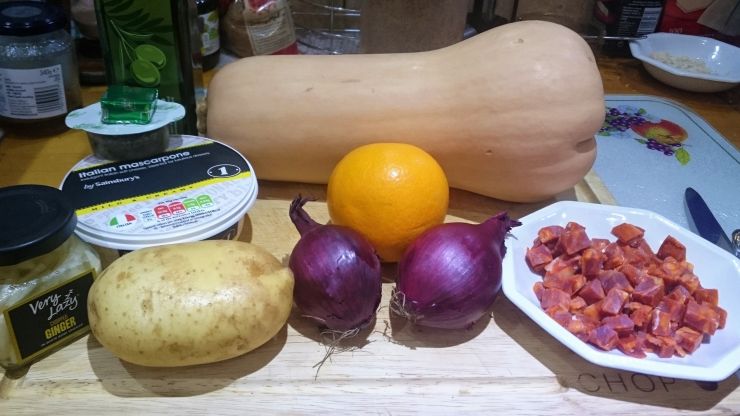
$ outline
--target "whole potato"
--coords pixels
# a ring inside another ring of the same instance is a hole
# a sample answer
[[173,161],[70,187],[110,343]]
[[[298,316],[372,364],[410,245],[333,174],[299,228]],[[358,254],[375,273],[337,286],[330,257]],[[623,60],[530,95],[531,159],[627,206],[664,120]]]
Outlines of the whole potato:
[[255,245],[237,241],[210,240],[206,241],[159,246],[137,250],[117,259],[101,273],[90,289],[87,306],[92,333],[104,347],[123,360],[140,365],[171,367],[208,363],[236,357],[262,345],[275,335],[286,322],[292,306],[293,274],[267,251]]

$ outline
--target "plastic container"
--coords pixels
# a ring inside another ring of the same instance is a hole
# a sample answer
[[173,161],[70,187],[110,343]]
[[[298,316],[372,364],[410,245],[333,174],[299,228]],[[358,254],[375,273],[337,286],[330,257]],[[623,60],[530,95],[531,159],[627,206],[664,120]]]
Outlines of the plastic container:
[[250,163],[234,149],[218,142],[203,137],[173,135],[168,151],[148,158],[118,162],[113,162],[90,156],[77,163],[65,176],[61,188],[75,206],[79,220],[76,232],[79,237],[95,246],[106,265],[121,255],[136,249],[158,245],[214,239],[237,239],[241,232],[245,215],[255,202],[258,191],[258,184]]
[[128,160],[152,156],[167,150],[170,142],[169,128],[171,123],[181,119],[185,116],[185,110],[183,106],[177,103],[157,100],[155,109],[150,122],[146,124],[108,124],[103,122],[103,112],[100,102],[91,105],[79,110],[74,111],[67,116],[66,121],[68,127],[85,130],[94,155],[101,159],[110,160]]
[[68,19],[60,7],[45,2],[25,1],[0,2],[0,91],[0,123],[22,136],[39,136],[56,134],[66,130],[64,119],[68,112],[81,106],[81,96],[76,55],[72,38],[65,30]]
[[88,292],[94,278],[101,270],[101,262],[94,250],[74,234],[77,219],[72,205],[58,189],[41,185],[18,185],[0,189],[0,205],[3,209],[0,219],[0,340],[0,365],[8,370],[23,367],[70,343],[88,332],[89,324],[86,305]]

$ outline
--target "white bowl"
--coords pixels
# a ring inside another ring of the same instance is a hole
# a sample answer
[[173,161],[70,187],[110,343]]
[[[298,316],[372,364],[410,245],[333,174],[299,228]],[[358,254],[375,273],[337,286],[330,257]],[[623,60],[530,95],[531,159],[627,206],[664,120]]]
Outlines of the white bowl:
[[[574,352],[590,362],[607,367],[653,375],[701,381],[718,381],[726,379],[740,368],[740,271],[740,260],[729,253],[660,215],[641,209],[566,201],[555,203],[520,219],[522,225],[511,230],[511,238],[506,238],[507,252],[503,264],[503,290],[506,296],[536,323]],[[703,287],[719,289],[719,305],[728,312],[725,328],[717,330],[708,343],[704,343],[692,354],[683,357],[661,358],[651,352],[643,359],[627,356],[618,350],[604,351],[584,342],[566,330],[543,311],[533,291],[533,284],[543,278],[531,271],[525,260],[526,249],[531,246],[540,228],[549,225],[566,225],[570,220],[585,226],[588,237],[616,239],[610,232],[613,227],[626,221],[644,229],[646,242],[656,251],[666,236],[670,234],[685,245],[687,260],[695,265],[694,272],[699,278]]]
[[[668,85],[681,89],[694,92],[717,92],[732,88],[740,84],[740,48],[711,38],[697,36],[658,32],[649,35],[645,38],[630,42],[630,49],[633,56],[642,61],[645,68],[653,77]],[[701,60],[711,73],[700,73],[678,68],[656,59],[653,54],[662,52],[675,57],[686,57]]]

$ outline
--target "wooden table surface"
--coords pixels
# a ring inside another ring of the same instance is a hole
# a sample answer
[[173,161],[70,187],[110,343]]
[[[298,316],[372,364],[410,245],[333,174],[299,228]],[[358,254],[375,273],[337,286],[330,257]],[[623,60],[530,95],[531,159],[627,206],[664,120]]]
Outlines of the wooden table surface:
[[[376,414],[463,414],[629,414],[662,415],[685,414],[740,414],[739,378],[735,375],[720,383],[701,383],[607,369],[586,362],[546,334],[501,294],[490,316],[468,331],[438,331],[411,327],[388,313],[387,306],[380,309],[376,326],[357,337],[351,349],[336,354],[318,370],[313,367],[326,353],[316,327],[295,315],[273,340],[249,354],[222,363],[179,369],[142,368],[116,359],[89,335],[31,366],[26,372],[5,373],[0,381],[0,415],[39,414],[314,414],[345,414],[350,412]],[[679,91],[654,81],[636,60],[599,58],[606,93],[629,93],[661,96],[681,102],[703,117],[736,146],[740,147],[740,89],[716,94],[698,94]],[[53,137],[31,139],[8,136],[0,142],[0,187],[30,182],[58,186],[67,170],[90,151],[84,133],[72,131]],[[248,216],[242,240],[260,244],[280,258],[286,258],[299,236],[287,218],[287,201],[300,191],[320,198],[307,209],[319,222],[327,221],[324,186],[288,183],[260,182],[260,197]],[[549,201],[533,204],[513,204],[453,189],[448,220],[480,221],[500,210],[507,210],[516,218],[560,199],[574,199],[608,203],[609,195],[598,190],[598,180],[585,182]],[[394,269],[386,267],[383,304],[387,305]],[[104,88],[84,88],[84,104],[96,101]]]

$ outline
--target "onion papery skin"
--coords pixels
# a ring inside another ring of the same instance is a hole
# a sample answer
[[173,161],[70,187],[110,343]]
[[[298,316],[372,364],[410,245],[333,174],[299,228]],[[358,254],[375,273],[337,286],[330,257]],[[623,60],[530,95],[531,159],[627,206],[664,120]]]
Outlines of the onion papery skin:
[[434,227],[422,234],[411,244],[398,264],[398,278],[393,298],[393,307],[417,325],[447,329],[469,328],[489,311],[501,288],[502,261],[506,250],[504,243],[507,231],[520,223],[510,219],[506,213],[501,213],[480,224],[448,223]]
[[372,245],[359,233],[347,227],[332,225],[322,225],[312,221],[301,207],[307,201],[299,196],[291,206],[291,218],[301,233],[301,237],[290,255],[289,266],[295,277],[294,302],[302,314],[315,320],[327,329],[342,332],[361,329],[374,322],[377,309],[381,299],[382,286],[381,265]]

